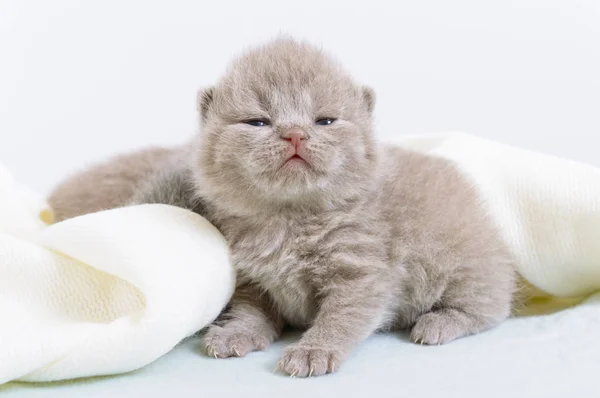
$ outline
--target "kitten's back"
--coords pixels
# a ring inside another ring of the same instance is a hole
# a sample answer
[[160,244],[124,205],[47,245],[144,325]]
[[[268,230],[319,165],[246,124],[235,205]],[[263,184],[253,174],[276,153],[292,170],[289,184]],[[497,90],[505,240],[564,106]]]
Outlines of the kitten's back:
[[119,155],[101,163],[95,164],[71,176],[58,185],[50,194],[48,201],[55,213],[55,220],[59,221],[81,215],[126,205],[130,202],[138,185],[157,171],[169,164],[179,153],[179,149],[155,147],[127,154]]

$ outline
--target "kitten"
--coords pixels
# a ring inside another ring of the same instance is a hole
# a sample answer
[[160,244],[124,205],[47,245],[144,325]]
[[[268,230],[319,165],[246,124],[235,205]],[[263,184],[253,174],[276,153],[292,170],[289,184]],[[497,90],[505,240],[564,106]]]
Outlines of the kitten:
[[321,375],[336,370],[353,347],[378,330],[411,328],[411,337],[414,342],[436,345],[487,329],[509,316],[514,285],[513,258],[471,186],[451,162],[393,147],[378,146],[374,139],[372,117],[375,100],[373,90],[357,85],[335,60],[312,46],[282,38],[251,51],[235,61],[219,83],[199,95],[202,129],[196,142],[195,183],[209,219],[218,226],[230,243],[238,278],[238,288],[224,317],[207,331],[204,341],[209,353],[218,357],[242,356],[251,351],[262,349],[279,336],[285,324],[307,329],[300,341],[287,349],[278,365],[285,373],[300,377]]
[[509,316],[515,284],[514,260],[471,185],[449,161],[388,146],[377,145],[373,133],[373,110],[376,97],[371,89],[357,85],[335,60],[308,44],[288,39],[279,39],[252,50],[235,60],[217,85],[200,93],[198,102],[202,124],[201,133],[187,151],[179,150],[178,161],[156,165],[155,172],[137,181],[142,187],[128,197],[134,202],[165,202],[195,209],[215,224],[229,241],[239,283],[230,304],[217,322],[209,327],[204,338],[208,353],[218,358],[247,355],[251,351],[265,349],[289,325],[307,329],[300,341],[286,349],[278,365],[284,373],[301,377],[322,375],[337,370],[353,347],[378,330],[411,329],[411,340],[423,344],[440,344],[490,328]]

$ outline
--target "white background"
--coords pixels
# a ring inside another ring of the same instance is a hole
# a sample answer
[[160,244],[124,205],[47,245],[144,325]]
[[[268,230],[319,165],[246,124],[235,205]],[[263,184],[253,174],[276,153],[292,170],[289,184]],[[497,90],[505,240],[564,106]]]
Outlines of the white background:
[[524,147],[600,165],[600,0],[540,0],[332,1],[143,1],[42,1],[4,0],[0,4],[0,160],[10,168],[20,182],[44,192],[71,170],[114,153],[153,144],[177,144],[196,132],[195,90],[216,80],[233,54],[282,32],[306,38],[334,52],[360,81],[374,87],[378,94],[377,119],[380,136],[427,131],[460,130]]

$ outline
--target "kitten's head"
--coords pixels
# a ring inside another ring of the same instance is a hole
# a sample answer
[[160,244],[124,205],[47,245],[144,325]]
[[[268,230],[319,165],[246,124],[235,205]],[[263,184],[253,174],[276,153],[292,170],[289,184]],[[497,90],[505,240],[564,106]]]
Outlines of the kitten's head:
[[198,104],[202,122],[197,154],[197,170],[199,190],[216,202],[252,211],[273,206],[329,206],[354,198],[368,184],[375,167],[375,152],[372,134],[372,114],[374,103],[374,94],[371,89],[357,85],[343,70],[338,63],[315,47],[289,39],[279,39],[253,50],[235,60],[217,85],[199,93]]

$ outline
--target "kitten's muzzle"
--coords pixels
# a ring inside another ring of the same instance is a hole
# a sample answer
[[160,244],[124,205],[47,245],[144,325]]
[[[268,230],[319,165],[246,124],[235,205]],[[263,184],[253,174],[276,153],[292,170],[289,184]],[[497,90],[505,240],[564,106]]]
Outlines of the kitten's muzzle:
[[295,127],[283,131],[280,135],[285,140],[289,141],[296,154],[298,153],[305,141],[308,137],[305,131],[300,128]]

